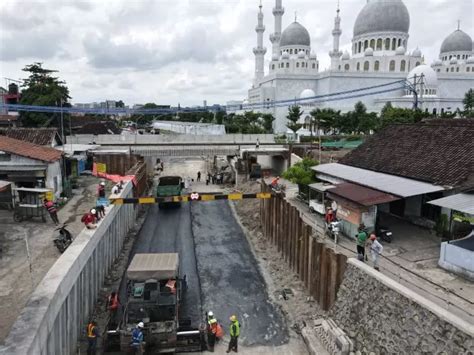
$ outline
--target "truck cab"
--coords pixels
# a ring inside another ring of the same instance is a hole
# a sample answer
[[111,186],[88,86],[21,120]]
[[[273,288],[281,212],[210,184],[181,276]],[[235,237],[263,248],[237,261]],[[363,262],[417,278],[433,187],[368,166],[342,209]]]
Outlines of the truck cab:
[[[182,192],[184,188],[184,182],[180,176],[164,176],[159,178],[159,179],[156,191],[156,198],[170,198],[173,196],[181,196]],[[170,201],[159,202],[159,206],[161,207],[173,205],[176,206],[180,206],[180,202],[175,202],[170,200]]]

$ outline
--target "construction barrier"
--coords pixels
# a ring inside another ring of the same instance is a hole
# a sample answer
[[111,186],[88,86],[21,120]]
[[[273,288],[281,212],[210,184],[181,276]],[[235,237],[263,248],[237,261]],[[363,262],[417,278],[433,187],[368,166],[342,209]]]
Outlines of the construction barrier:
[[126,204],[154,204],[159,203],[180,202],[203,201],[228,200],[257,199],[269,199],[275,196],[271,193],[250,193],[242,194],[244,193],[221,194],[208,194],[190,193],[192,194],[186,195],[163,197],[156,198],[154,197],[128,198],[118,198],[110,200],[111,204],[119,205]]

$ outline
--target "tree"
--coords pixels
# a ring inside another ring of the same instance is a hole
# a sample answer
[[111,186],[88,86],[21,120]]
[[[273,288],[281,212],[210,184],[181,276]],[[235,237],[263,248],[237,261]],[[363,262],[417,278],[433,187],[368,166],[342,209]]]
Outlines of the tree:
[[293,105],[288,108],[288,113],[287,118],[289,122],[288,122],[287,126],[290,130],[294,132],[295,137],[296,137],[296,133],[302,126],[302,124],[298,123],[303,113],[298,105]]
[[430,116],[430,114],[422,111],[419,109],[415,110],[411,109],[391,107],[393,106],[386,104],[382,110],[380,116],[379,124],[377,129],[385,127],[391,124],[406,124],[420,122],[421,120]]
[[300,195],[308,193],[308,185],[316,181],[314,172],[311,168],[319,164],[316,160],[309,158],[304,158],[303,160],[295,164],[284,172],[282,176],[286,179],[298,185]]
[[124,108],[125,106],[124,102],[121,100],[117,101],[116,102],[116,107],[119,108]]
[[[41,63],[36,62],[23,68],[22,70],[29,73],[29,77],[23,81],[20,104],[26,105],[47,106],[59,106],[68,107],[72,106],[67,102],[70,98],[68,89],[65,83],[51,74],[58,71],[43,68]],[[28,112],[21,112],[20,117],[22,124],[27,127],[42,127],[49,126],[54,120],[57,127],[60,128],[60,114],[56,113]],[[67,114],[62,117],[66,119]]]
[[270,134],[273,133],[273,122],[275,119],[275,117],[271,114],[263,114],[261,117],[261,124],[266,133]]
[[464,111],[465,116],[470,117],[474,117],[474,89],[471,88],[468,92],[465,93],[465,97],[464,97],[463,102],[465,113]]
[[340,111],[336,111],[330,108],[321,109],[317,109],[313,110],[310,114],[313,118],[316,125],[316,130],[317,132],[320,128],[326,133],[330,131],[335,129],[337,120],[340,115]]

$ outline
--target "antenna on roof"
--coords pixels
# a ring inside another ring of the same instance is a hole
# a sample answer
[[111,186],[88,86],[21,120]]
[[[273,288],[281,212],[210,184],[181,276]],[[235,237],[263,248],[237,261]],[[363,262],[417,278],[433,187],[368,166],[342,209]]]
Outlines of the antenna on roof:
[[295,11],[295,22],[297,22],[297,11]]

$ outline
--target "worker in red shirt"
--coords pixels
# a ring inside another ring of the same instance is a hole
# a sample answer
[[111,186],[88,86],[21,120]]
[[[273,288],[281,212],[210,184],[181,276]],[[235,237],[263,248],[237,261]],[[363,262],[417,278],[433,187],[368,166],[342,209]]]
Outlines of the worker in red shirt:
[[89,229],[93,229],[97,228],[96,219],[96,210],[93,208],[82,217],[81,222],[83,222],[86,228]]
[[273,188],[277,188],[279,184],[279,179],[281,178],[278,176],[274,178],[271,183],[271,187]]
[[336,217],[332,208],[328,207],[327,210],[325,217],[325,221],[328,226],[331,222],[335,221]]
[[51,218],[56,225],[59,225],[60,223],[57,214],[57,210],[54,204],[54,202],[47,200],[49,199],[44,199],[43,201],[43,205],[47,210]]
[[120,306],[120,301],[118,295],[118,293],[114,291],[108,296],[107,301],[107,307],[109,311],[110,317],[110,319],[112,323],[116,323],[117,321],[117,311],[119,310]]

